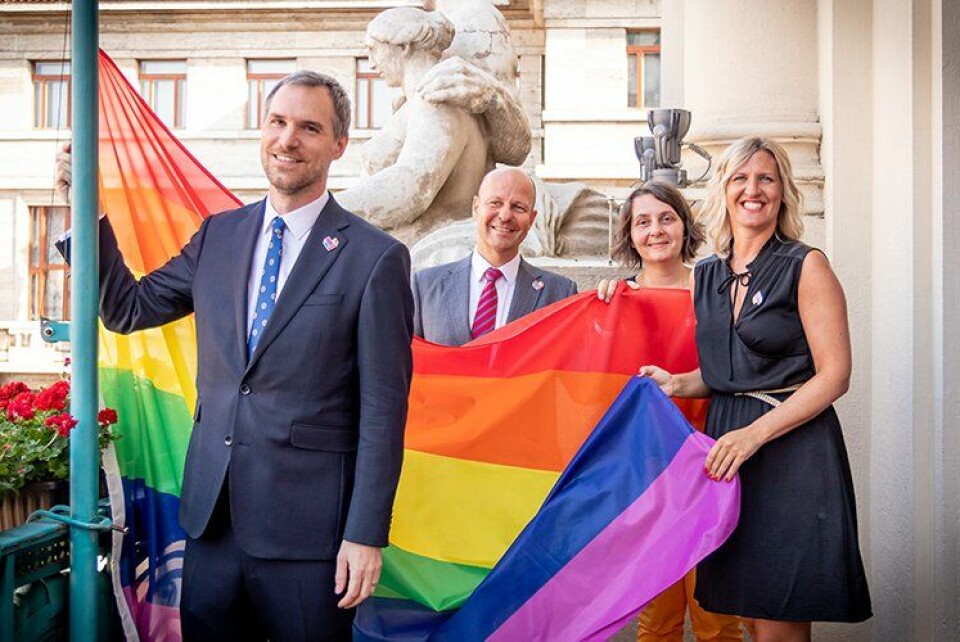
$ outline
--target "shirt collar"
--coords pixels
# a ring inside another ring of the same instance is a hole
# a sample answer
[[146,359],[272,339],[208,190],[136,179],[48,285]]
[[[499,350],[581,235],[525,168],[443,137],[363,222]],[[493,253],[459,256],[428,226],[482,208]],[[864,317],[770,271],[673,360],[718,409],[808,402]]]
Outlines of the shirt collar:
[[270,201],[269,195],[265,200],[265,209],[261,232],[262,235],[269,234],[272,228],[272,221],[277,216],[281,216],[287,228],[288,233],[301,240],[309,233],[329,199],[329,191],[325,191],[319,198],[291,212],[282,215],[278,214]]
[[[486,270],[493,266],[475,249],[472,254],[471,263],[472,277],[474,281],[481,281]],[[498,268],[502,273],[506,283],[511,284],[516,280],[521,259],[519,252],[514,258]]]

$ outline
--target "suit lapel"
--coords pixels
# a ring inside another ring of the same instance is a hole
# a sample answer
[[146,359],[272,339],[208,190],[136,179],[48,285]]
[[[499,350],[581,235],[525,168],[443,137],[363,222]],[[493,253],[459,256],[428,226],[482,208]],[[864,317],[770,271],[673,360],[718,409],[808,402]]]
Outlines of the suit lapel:
[[[446,275],[442,290],[443,294],[441,305],[445,317],[443,325],[452,329],[453,337],[456,345],[461,345],[472,340],[472,335],[469,325],[469,310],[471,267],[472,254],[451,266],[450,272]],[[449,305],[443,305],[444,301],[449,302]],[[460,305],[456,302],[464,302]]]
[[[348,244],[348,237],[340,231],[350,225],[342,209],[331,196],[314,225],[277,301],[276,306],[259,341],[247,367],[248,372],[262,354],[282,331],[299,309],[304,301],[324,277]],[[329,250],[324,245],[324,240],[329,237],[338,239],[338,245]]]
[[246,257],[246,262],[241,269],[235,270],[232,287],[235,311],[236,325],[240,363],[245,364],[247,360],[247,334],[248,290],[252,267],[252,259],[258,236],[262,228],[263,214],[266,200],[248,206],[249,210],[245,215],[241,217],[234,233],[235,237],[232,247],[236,248],[235,256]]
[[533,287],[540,277],[539,271],[521,258],[512,300],[508,315],[507,322],[511,322],[532,312],[536,309],[543,288]]

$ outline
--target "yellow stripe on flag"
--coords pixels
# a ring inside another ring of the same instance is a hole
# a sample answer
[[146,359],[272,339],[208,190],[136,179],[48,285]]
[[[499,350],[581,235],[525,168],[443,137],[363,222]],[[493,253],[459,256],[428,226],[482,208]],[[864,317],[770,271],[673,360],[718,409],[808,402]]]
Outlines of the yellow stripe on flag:
[[391,542],[409,552],[441,561],[490,568],[499,560],[511,543],[534,515],[559,477],[559,473],[457,459],[410,450],[406,450],[401,478],[394,508],[394,519],[391,531]]
[[161,327],[138,332],[130,335],[122,335],[107,331],[101,323],[99,361],[99,367],[130,371],[136,376],[150,381],[157,390],[181,396],[185,399],[188,408],[193,408],[196,400],[195,384],[197,371],[195,326],[192,315]]

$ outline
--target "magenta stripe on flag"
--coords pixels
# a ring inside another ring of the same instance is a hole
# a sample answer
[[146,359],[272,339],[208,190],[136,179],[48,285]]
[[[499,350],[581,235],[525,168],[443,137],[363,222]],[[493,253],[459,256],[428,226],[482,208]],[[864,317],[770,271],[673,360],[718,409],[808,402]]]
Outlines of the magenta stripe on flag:
[[124,587],[123,592],[131,609],[132,615],[141,639],[162,642],[179,642],[181,638],[180,615],[178,606],[166,606],[145,601],[143,596],[137,597],[130,587]]
[[733,531],[739,511],[739,492],[730,493],[724,482],[712,482],[703,474],[703,462],[713,440],[695,432],[687,439],[663,473],[622,513],[607,526],[491,635],[489,641],[564,640],[604,640],[624,626],[647,602],[680,579]]

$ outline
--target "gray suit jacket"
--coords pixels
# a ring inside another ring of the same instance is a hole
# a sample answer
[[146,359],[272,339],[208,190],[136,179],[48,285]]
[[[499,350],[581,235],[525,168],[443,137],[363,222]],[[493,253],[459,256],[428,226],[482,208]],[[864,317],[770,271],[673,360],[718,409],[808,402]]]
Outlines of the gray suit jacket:
[[[463,345],[472,339],[469,323],[469,295],[472,255],[458,261],[422,270],[414,275],[412,285],[415,310],[414,315],[414,334],[432,342],[452,346]],[[577,293],[576,283],[569,278],[539,268],[521,259],[517,279],[508,316],[508,323],[538,309]],[[533,285],[539,280],[544,286],[538,289]]]

